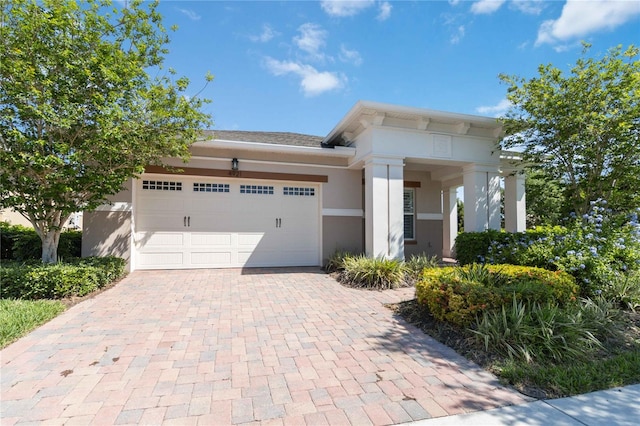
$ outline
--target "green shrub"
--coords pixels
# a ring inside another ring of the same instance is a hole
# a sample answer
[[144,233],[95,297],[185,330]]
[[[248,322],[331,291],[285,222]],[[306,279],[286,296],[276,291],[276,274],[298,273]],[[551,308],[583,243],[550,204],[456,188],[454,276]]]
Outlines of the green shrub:
[[612,277],[607,285],[604,286],[601,294],[609,300],[626,309],[633,311],[640,309],[640,271],[631,271],[626,273],[619,273]]
[[615,318],[619,312],[606,304],[585,300],[581,303],[570,304],[562,307],[551,302],[542,304],[525,302],[513,299],[511,304],[501,306],[499,310],[483,312],[472,331],[480,342],[484,345],[486,350],[490,349],[504,356],[531,363],[560,362],[570,360],[584,360],[597,349],[602,349],[603,345],[602,340],[615,331]]
[[344,284],[354,287],[380,290],[387,289],[396,288],[404,284],[405,272],[404,262],[395,259],[373,258],[366,257],[365,255],[346,256],[343,263],[344,269],[340,275],[340,281]]
[[[0,222],[0,229],[1,243],[0,258],[3,259],[16,260],[21,261],[41,259],[42,251],[42,241],[34,229],[19,225],[11,225],[6,222]],[[79,231],[70,231],[61,232],[58,248],[58,257],[64,260],[79,257],[81,256],[81,249],[82,233]]]
[[83,296],[105,286],[124,275],[126,263],[123,259],[112,257],[96,258],[74,259],[72,263],[63,263],[53,264],[5,262],[0,269],[0,298],[9,298],[35,300],[40,299],[54,299],[75,296]]
[[477,315],[485,311],[496,309],[505,304],[509,304],[513,299],[529,302],[545,303],[550,302],[565,304],[576,299],[578,288],[570,275],[559,271],[554,272],[538,268],[507,265],[484,265],[471,264],[463,267],[426,269],[416,284],[416,296],[419,303],[427,305],[431,313],[436,319],[449,322],[455,325],[464,326],[470,324]]
[[328,259],[324,267],[325,271],[329,273],[343,271],[344,267],[345,259],[349,257],[353,257],[355,255],[348,251],[340,250],[336,250]]
[[405,263],[405,279],[409,285],[413,285],[421,275],[423,270],[427,268],[433,268],[438,266],[438,257],[434,255],[435,256],[429,256],[425,253],[422,253],[418,255],[412,255]]
[[640,208],[628,214],[614,213],[606,207],[606,202],[599,200],[592,203],[590,211],[582,217],[573,217],[566,220],[566,227],[541,227],[521,233],[510,234],[496,231],[460,234],[456,240],[456,250],[460,264],[476,262],[495,264],[506,263],[539,267],[552,270],[563,270],[573,275],[581,289],[582,296],[591,297],[603,292],[607,293],[612,282],[618,282],[620,276],[633,276],[633,271],[640,271],[640,223],[638,219]]

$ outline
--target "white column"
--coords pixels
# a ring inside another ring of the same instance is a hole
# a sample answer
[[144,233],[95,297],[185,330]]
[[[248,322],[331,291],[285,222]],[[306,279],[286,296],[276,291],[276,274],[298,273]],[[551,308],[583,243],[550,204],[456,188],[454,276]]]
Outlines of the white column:
[[512,173],[504,177],[505,187],[505,229],[509,232],[522,232],[526,230],[526,202],[525,179],[525,175],[520,173]]
[[491,166],[485,166],[473,164],[464,168],[463,181],[464,187],[465,223],[464,227],[466,232],[477,232],[489,229],[500,229],[500,195],[499,172],[497,167]]
[[458,223],[457,216],[458,218],[457,199],[457,187],[443,188],[443,257],[453,257],[453,250],[458,230]]
[[367,256],[404,259],[404,239],[403,180],[403,159],[399,158],[371,157],[365,161],[365,247]]
[[489,202],[488,205],[489,210],[488,223],[488,229],[501,230],[501,208],[500,175],[498,170],[487,172],[488,190],[487,198]]

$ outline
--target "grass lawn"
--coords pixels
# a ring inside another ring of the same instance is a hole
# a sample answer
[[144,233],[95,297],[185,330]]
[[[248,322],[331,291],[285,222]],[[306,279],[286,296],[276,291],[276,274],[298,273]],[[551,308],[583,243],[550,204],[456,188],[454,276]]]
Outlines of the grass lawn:
[[530,363],[505,357],[487,350],[474,339],[474,334],[467,329],[455,327],[449,324],[435,320],[426,308],[418,304],[416,300],[389,306],[399,315],[442,343],[452,348],[462,355],[498,376],[504,384],[510,385],[524,394],[541,399],[564,397],[617,387],[640,383],[640,313],[625,312],[623,321],[624,331],[621,338],[606,342],[603,348],[585,359],[571,359],[570,361],[540,364]]
[[0,348],[3,348],[43,324],[60,314],[66,309],[66,305],[60,301],[48,300],[40,300],[32,301],[26,300],[0,299]]

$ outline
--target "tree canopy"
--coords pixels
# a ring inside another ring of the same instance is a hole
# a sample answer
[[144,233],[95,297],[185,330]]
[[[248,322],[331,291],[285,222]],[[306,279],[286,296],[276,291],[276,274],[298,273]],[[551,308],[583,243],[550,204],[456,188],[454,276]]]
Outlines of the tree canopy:
[[[60,229],[71,213],[82,210],[91,210],[107,202],[108,197],[120,191],[125,181],[142,173],[146,165],[160,163],[162,157],[189,157],[189,145],[196,140],[200,130],[211,125],[210,117],[201,110],[207,100],[189,92],[189,80],[162,66],[169,39],[155,2],[131,1],[125,6],[112,6],[109,0],[14,0],[1,2],[0,32],[0,208],[11,207],[29,219],[43,241],[43,261],[55,262]],[[208,73],[204,78],[208,83],[213,77]]]
[[640,205],[640,106],[640,64],[638,47],[630,46],[625,50],[620,46],[613,48],[600,60],[588,57],[589,45],[585,44],[583,54],[567,75],[551,64],[538,67],[538,76],[529,80],[515,76],[499,76],[508,86],[507,98],[513,105],[503,120],[507,136],[501,143],[503,149],[522,148],[524,159],[544,171],[552,178],[566,184],[567,201],[575,213],[582,215],[588,211],[590,201],[606,199],[614,210],[625,211]]

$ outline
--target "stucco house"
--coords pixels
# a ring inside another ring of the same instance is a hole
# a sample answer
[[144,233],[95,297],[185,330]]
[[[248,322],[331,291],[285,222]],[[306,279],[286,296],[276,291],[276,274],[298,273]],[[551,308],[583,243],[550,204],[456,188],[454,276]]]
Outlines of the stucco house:
[[114,197],[110,204],[83,215],[83,255],[118,255],[129,259],[131,269],[161,269],[284,266],[319,266],[336,250],[352,250],[374,256],[402,258],[419,253],[450,257],[457,230],[456,192],[458,187],[464,186],[465,231],[499,229],[501,225],[500,200],[501,179],[504,179],[505,226],[508,231],[520,231],[525,229],[524,175],[516,173],[508,154],[495,149],[503,130],[497,119],[364,101],[359,101],[326,137],[287,133],[228,131],[205,132],[205,137],[192,146],[192,157],[187,165],[176,159],[166,159],[169,168],[149,166],[140,178],[128,182],[126,190]]

